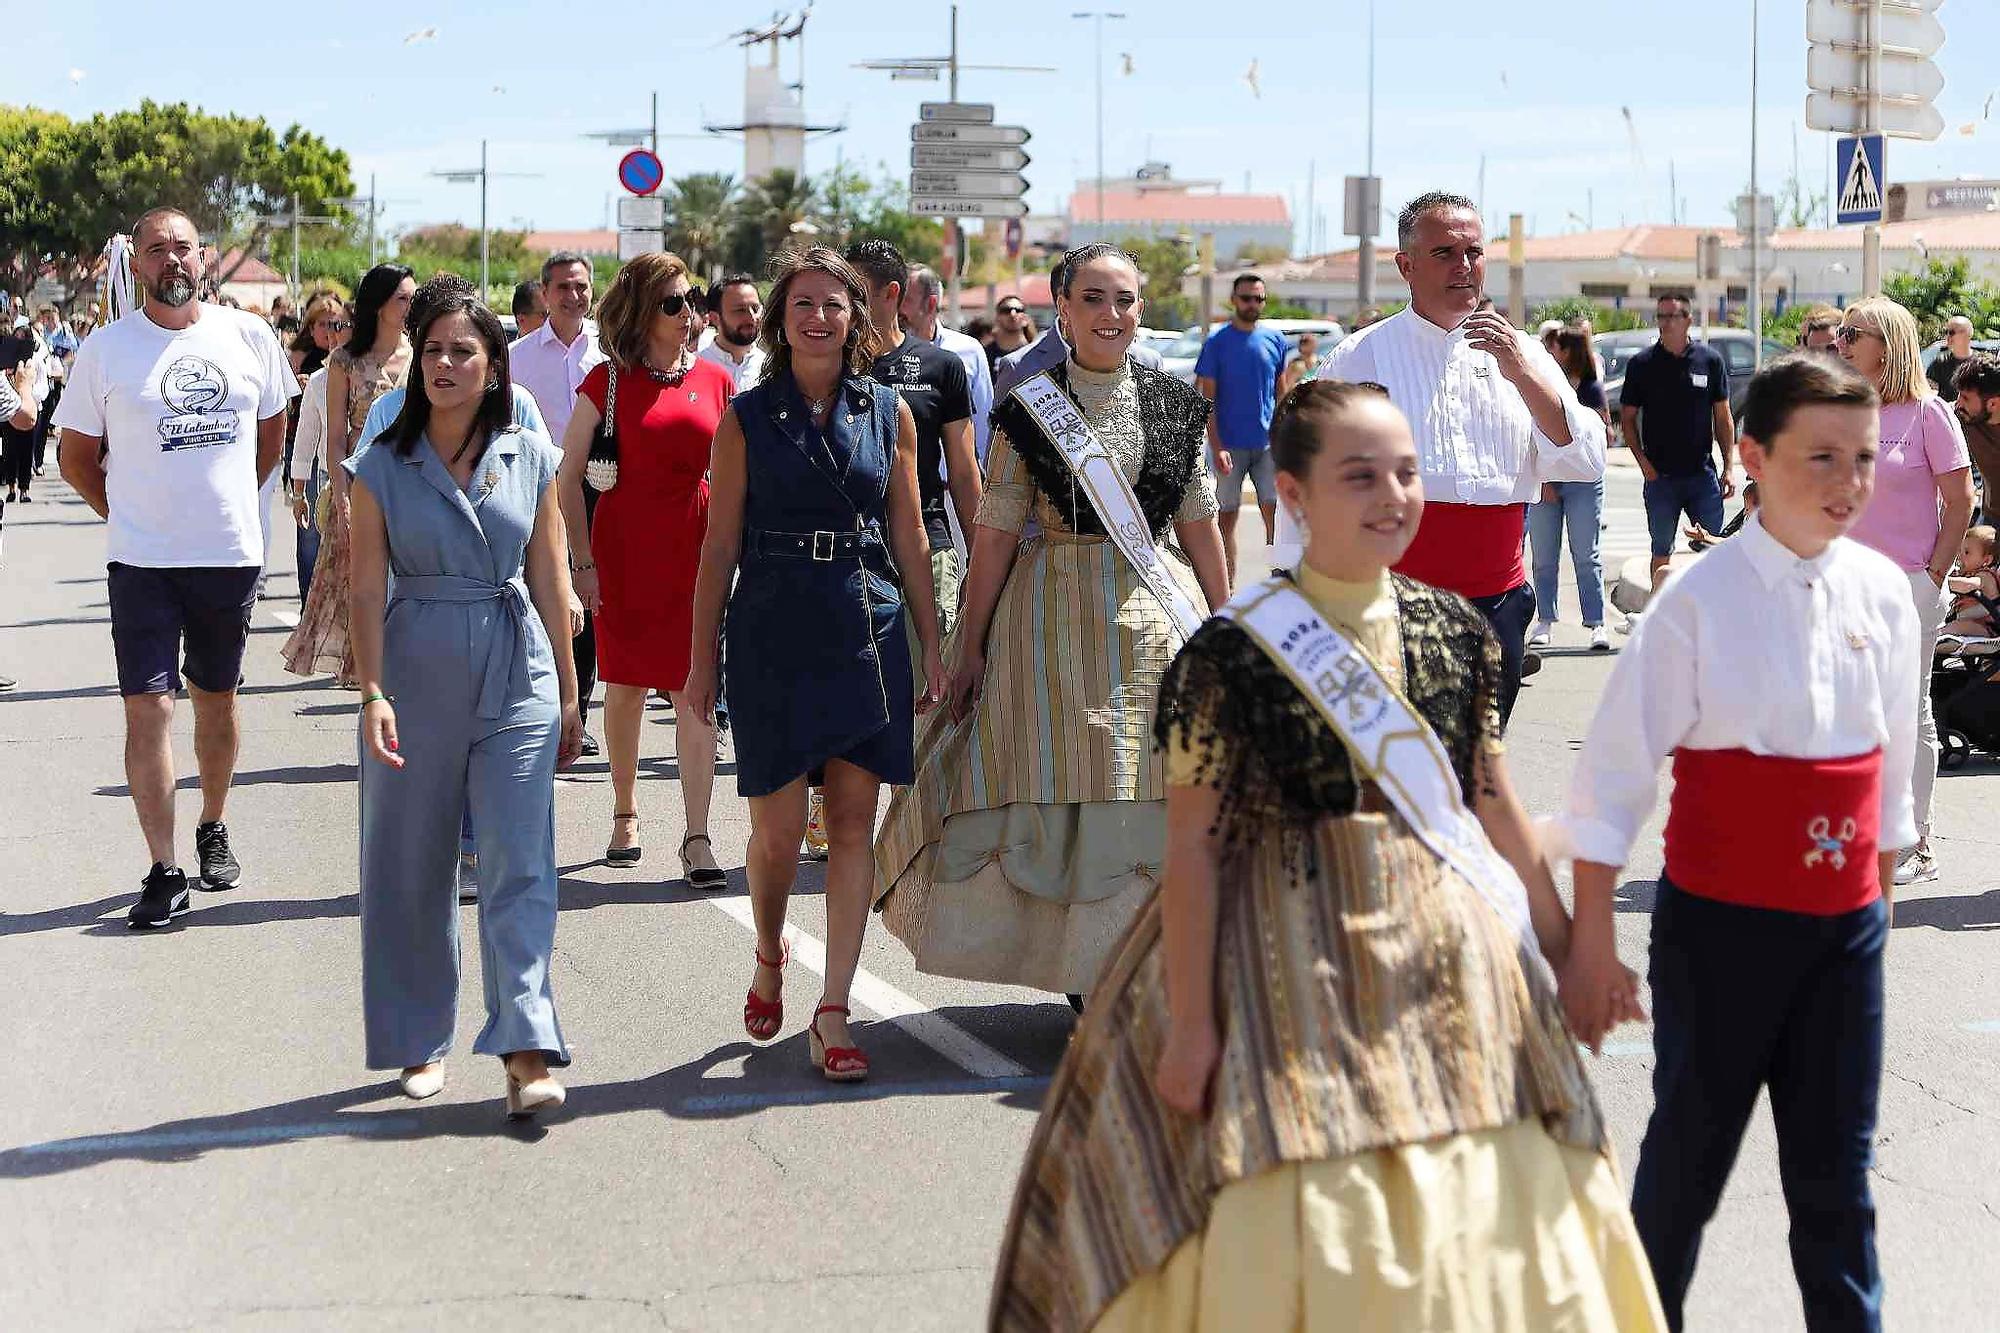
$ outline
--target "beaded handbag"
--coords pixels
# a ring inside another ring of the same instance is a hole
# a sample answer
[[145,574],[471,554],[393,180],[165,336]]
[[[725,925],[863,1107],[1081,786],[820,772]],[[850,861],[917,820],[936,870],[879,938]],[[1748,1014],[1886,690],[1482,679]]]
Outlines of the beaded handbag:
[[596,492],[608,492],[616,486],[619,473],[618,448],[615,425],[618,370],[615,360],[607,363],[608,379],[605,408],[601,422],[593,438],[585,469],[585,480]]

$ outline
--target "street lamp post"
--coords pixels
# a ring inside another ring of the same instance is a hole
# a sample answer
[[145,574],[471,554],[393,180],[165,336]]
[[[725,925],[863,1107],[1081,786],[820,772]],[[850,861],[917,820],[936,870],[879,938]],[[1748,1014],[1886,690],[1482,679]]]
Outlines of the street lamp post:
[[[1357,239],[1357,313],[1364,312],[1374,304],[1376,269],[1374,238],[1380,201],[1361,218],[1361,234]],[[1367,204],[1375,172],[1374,157],[1376,43],[1375,36],[1375,0],[1368,0],[1367,93],[1365,165],[1362,203]]]
[[490,280],[488,248],[488,190],[490,178],[494,175],[519,178],[527,178],[539,173],[491,173],[488,168],[488,142],[482,138],[479,167],[434,171],[432,176],[454,183],[470,183],[477,181],[480,187],[480,296],[483,301],[488,296]]
[[1097,240],[1104,241],[1105,219],[1104,102],[1102,44],[1103,26],[1105,19],[1122,20],[1127,17],[1124,12],[1101,11],[1079,11],[1072,14],[1072,19],[1089,19],[1093,21],[1094,33],[1096,164],[1096,209],[1099,234]]

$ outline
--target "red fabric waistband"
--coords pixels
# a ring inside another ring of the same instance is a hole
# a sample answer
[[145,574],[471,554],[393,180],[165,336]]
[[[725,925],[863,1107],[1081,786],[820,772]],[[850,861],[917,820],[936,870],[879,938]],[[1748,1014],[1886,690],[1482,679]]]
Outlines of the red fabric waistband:
[[1880,895],[1878,867],[1882,754],[1879,750],[1848,757],[1818,760],[1758,755],[1742,749],[1710,750],[1680,749],[1674,755],[1674,790],[1665,836],[1667,877],[1689,893],[1734,904],[1817,915],[1834,915],[1862,908]]
[[1525,504],[1477,505],[1426,501],[1416,536],[1395,569],[1404,576],[1472,598],[1499,595],[1527,582],[1523,553],[1526,510]]

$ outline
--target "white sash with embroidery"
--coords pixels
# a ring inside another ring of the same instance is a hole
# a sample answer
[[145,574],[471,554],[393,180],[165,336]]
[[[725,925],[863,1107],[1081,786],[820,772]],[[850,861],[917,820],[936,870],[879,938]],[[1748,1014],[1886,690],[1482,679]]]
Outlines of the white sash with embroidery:
[[1457,871],[1519,935],[1523,954],[1542,960],[1529,911],[1526,888],[1510,864],[1493,847],[1478,819],[1463,801],[1459,781],[1437,733],[1389,683],[1369,656],[1320,615],[1290,580],[1275,577],[1239,591],[1217,614],[1235,622],[1283,668],[1347,745],[1358,773],[1374,782],[1424,843]]
[[1046,371],[1028,378],[1012,393],[1042,429],[1071,470],[1079,486],[1091,502],[1107,534],[1186,634],[1191,635],[1207,617],[1173,575],[1154,540],[1140,505],[1115,456],[1097,436],[1072,399]]

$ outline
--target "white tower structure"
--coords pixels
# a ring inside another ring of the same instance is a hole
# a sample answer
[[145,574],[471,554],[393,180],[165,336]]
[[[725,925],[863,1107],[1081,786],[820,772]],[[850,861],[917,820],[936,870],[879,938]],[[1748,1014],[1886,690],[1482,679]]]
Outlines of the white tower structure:
[[[806,138],[841,132],[846,124],[812,124],[803,108],[803,35],[811,10],[810,4],[796,16],[779,16],[767,27],[742,31],[734,36],[746,54],[744,115],[740,124],[711,124],[704,127],[712,133],[742,134],[744,142],[744,183],[767,178],[776,169],[803,176]],[[798,77],[788,82],[782,72],[783,43],[795,43]]]

